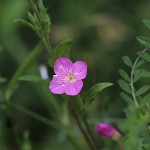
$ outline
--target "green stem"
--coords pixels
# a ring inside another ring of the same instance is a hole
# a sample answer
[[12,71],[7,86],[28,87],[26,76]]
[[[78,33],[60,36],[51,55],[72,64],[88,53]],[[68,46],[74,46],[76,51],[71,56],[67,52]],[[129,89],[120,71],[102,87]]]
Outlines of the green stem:
[[67,137],[67,138],[70,143],[71,143],[74,148],[74,149],[79,150],[80,149],[76,142],[74,140],[69,134]]
[[[136,107],[138,108],[139,106],[138,102],[135,95],[135,91],[134,84],[133,80],[134,72],[136,65],[140,58],[141,57],[137,57],[137,58],[134,63],[131,71],[130,81],[131,91],[134,102]],[[147,48],[142,51],[144,52],[148,49]]]
[[19,105],[11,103],[12,102],[7,102],[6,105],[7,106],[13,109],[21,112],[33,118],[34,119],[35,119],[44,124],[52,127],[58,129],[66,128],[66,126],[60,124],[50,120],[42,116],[41,116],[38,114],[23,107]]
[[35,12],[36,15],[40,25],[41,29],[41,31],[42,37],[41,37],[44,44],[49,53],[53,58],[54,56],[54,55],[51,45],[49,41],[48,35],[45,31],[45,29],[42,19],[39,8],[38,7],[37,3],[36,3],[31,0],[30,1],[32,6],[33,12]]
[[87,133],[84,129],[77,114],[74,108],[74,104],[73,104],[70,102],[69,102],[71,110],[70,108],[70,112],[74,118],[83,136],[88,145],[91,150],[95,150],[94,146],[89,137]]
[[6,89],[5,95],[6,99],[6,101],[9,101],[11,96],[12,95],[14,90],[14,86],[17,84],[18,80],[18,78],[24,74],[30,67],[40,55],[42,51],[42,44],[40,41],[37,45],[27,57],[22,63],[18,69],[13,76],[8,84],[7,88]]
[[87,121],[86,114],[86,112],[83,106],[82,101],[80,95],[77,95],[77,99],[76,103],[77,101],[77,105],[79,109],[81,117],[86,128],[87,132],[92,140],[92,141],[94,145],[96,150],[99,150],[99,148],[96,142],[93,134]]
[[137,107],[138,109],[139,105],[136,98],[135,94],[134,90],[135,92],[133,80],[134,70],[137,63],[139,59],[139,56],[135,61],[132,68],[131,73],[131,78],[130,76],[131,80],[130,81],[131,85],[130,83],[132,95],[136,108]]

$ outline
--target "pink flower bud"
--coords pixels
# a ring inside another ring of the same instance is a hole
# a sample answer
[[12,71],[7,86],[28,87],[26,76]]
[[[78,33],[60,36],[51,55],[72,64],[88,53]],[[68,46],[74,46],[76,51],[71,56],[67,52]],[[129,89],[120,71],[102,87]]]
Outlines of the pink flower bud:
[[109,124],[107,123],[99,123],[96,128],[97,129],[97,133],[101,136],[105,136],[114,140],[116,140],[120,138],[121,136],[122,135],[118,132],[120,131],[118,131],[113,127]]

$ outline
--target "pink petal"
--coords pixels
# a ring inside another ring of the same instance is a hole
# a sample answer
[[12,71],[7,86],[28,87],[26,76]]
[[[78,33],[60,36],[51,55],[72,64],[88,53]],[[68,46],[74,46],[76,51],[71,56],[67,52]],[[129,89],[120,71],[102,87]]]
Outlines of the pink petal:
[[74,74],[76,79],[79,80],[84,79],[86,77],[87,73],[87,64],[85,62],[81,61],[78,61],[73,64],[74,66]]
[[64,89],[66,94],[69,95],[73,95],[71,96],[76,95],[81,91],[81,90],[83,86],[83,84],[82,80],[78,80],[73,83],[70,83],[65,86]]
[[62,83],[58,83],[58,77],[53,77],[52,81],[50,83],[49,88],[52,93],[56,94],[60,94],[64,93],[64,86],[63,88]]
[[66,58],[61,58],[63,57],[59,58],[55,61],[54,68],[55,75],[56,74],[61,76],[62,75],[64,75],[68,73],[72,70],[73,66],[73,64],[71,60]]

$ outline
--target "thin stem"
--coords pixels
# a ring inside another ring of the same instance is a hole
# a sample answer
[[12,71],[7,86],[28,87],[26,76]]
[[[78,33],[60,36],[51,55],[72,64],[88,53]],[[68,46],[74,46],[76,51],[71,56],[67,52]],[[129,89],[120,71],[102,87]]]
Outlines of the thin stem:
[[99,148],[96,142],[93,134],[87,121],[86,114],[86,112],[83,106],[82,101],[80,95],[78,95],[77,98],[78,105],[81,117],[86,128],[88,133],[89,133],[90,136],[95,146],[96,150],[99,150]]
[[69,134],[67,137],[67,138],[70,143],[71,143],[74,148],[74,149],[79,150],[80,149],[76,142],[74,140]]
[[11,103],[12,102],[8,102],[7,104],[6,102],[6,106],[7,106],[13,109],[21,112],[33,118],[34,119],[35,119],[46,125],[50,126],[54,128],[59,129],[66,128],[66,126],[60,124],[50,120],[42,116],[38,115],[38,114],[23,107],[19,105]]
[[21,143],[18,132],[16,128],[16,126],[14,126],[14,123],[11,117],[11,114],[8,110],[8,118],[10,122],[13,134],[14,134],[14,138],[16,139],[16,144],[17,144],[19,149],[21,149]]
[[[137,58],[134,63],[131,71],[130,81],[131,91],[134,102],[136,107],[138,108],[139,106],[138,102],[135,95],[135,91],[134,84],[133,80],[134,72],[136,65],[140,58],[141,57],[137,57]],[[148,49],[147,48],[142,51],[144,52]]]
[[42,51],[42,44],[40,41],[37,45],[27,57],[22,63],[17,70],[13,76],[8,84],[7,88],[6,89],[5,95],[6,99],[6,101],[9,101],[11,96],[12,95],[14,90],[14,86],[17,84],[18,80],[18,78],[26,72],[35,61],[40,55]]
[[70,111],[72,115],[76,121],[79,128],[85,139],[91,150],[95,150],[95,149],[92,142],[91,141],[89,137],[86,132],[82,126],[82,125],[79,118],[78,118],[77,114],[74,109],[73,105],[70,103],[69,103],[71,108]]
[[136,98],[135,94],[134,90],[135,92],[133,80],[134,70],[137,63],[139,59],[139,58],[138,56],[134,63],[131,71],[131,75],[130,79],[131,77],[130,83],[132,95],[135,105],[138,109],[139,105]]

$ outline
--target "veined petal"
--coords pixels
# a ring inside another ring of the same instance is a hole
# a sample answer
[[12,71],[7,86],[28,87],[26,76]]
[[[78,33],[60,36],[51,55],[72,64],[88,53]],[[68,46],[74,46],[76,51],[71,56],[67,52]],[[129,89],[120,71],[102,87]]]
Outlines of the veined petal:
[[59,58],[55,61],[54,68],[54,70],[55,74],[59,75],[62,76],[60,75],[65,75],[71,72],[73,68],[73,64],[72,61],[67,58],[61,58],[63,57]]
[[64,88],[62,83],[59,83],[58,77],[53,77],[52,81],[50,82],[49,87],[50,91],[55,94],[60,94],[64,93]]
[[73,64],[74,68],[74,71],[73,71],[76,79],[79,80],[84,79],[86,77],[87,73],[87,64],[85,62],[81,61],[78,61]]
[[65,86],[64,89],[65,93],[68,95],[72,95],[73,96],[78,94],[81,90],[83,86],[83,81],[82,80],[78,80],[73,83],[70,83]]

